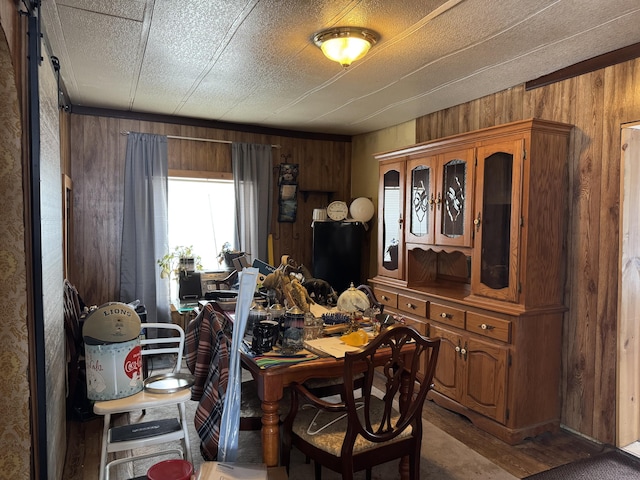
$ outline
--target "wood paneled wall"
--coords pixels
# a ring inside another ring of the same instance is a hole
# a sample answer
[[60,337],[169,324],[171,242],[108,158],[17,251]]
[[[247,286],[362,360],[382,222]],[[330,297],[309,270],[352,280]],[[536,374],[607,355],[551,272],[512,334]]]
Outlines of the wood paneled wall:
[[619,260],[620,135],[622,124],[640,120],[640,58],[526,92],[523,85],[421,117],[416,120],[417,141],[422,142],[450,135],[532,117],[566,122],[575,126],[571,136],[569,168],[566,257],[567,265],[565,303],[569,309],[565,317],[563,329],[562,422],[567,427],[599,441],[613,444],[615,440],[616,397],[617,319]]
[[[312,191],[306,196],[299,192],[297,216],[295,223],[278,223],[277,218],[277,189],[274,188],[274,208],[272,214],[272,228],[275,263],[279,263],[280,255],[287,254],[311,268],[312,254],[312,214],[314,208],[326,207],[329,199],[350,201],[351,165],[351,145],[349,141],[308,139],[268,134],[249,133],[203,127],[98,116],[71,114],[70,137],[71,176],[74,190],[72,254],[70,261],[70,279],[79,289],[86,302],[96,304],[118,300],[119,284],[119,264],[122,222],[123,182],[126,142],[127,137],[120,132],[137,132],[199,138],[279,145],[273,149],[274,185],[277,186],[277,170],[280,163],[296,163],[300,164],[299,191]],[[231,153],[230,144],[168,139],[169,169],[231,173]],[[196,229],[197,225],[184,227]]]

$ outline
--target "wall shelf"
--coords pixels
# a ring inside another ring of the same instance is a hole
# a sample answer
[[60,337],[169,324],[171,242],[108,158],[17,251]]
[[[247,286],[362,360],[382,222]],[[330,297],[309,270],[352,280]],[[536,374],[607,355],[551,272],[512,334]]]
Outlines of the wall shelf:
[[300,189],[299,191],[303,196],[303,200],[306,202],[310,194],[326,195],[327,197],[327,203],[330,203],[332,199],[333,195],[336,191],[325,190],[313,189]]

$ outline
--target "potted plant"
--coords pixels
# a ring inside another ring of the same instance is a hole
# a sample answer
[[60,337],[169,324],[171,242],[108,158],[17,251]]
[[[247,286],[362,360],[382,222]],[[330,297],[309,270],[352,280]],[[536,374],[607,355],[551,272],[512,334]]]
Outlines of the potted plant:
[[244,255],[244,252],[237,251],[232,248],[230,242],[225,242],[222,247],[222,248],[217,257],[219,264],[222,264],[224,262],[228,270],[233,270],[233,259]]
[[201,257],[194,254],[193,250],[193,246],[176,246],[174,249],[166,254],[160,259],[157,262],[161,269],[160,274],[161,278],[168,278],[170,277],[177,278],[181,272],[192,272],[197,270],[199,271],[203,269],[201,262]]

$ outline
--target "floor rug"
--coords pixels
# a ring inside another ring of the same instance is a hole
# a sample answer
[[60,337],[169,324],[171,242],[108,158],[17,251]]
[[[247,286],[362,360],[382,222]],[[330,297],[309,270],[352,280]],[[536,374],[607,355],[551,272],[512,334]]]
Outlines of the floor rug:
[[561,466],[527,477],[526,480],[615,480],[640,479],[640,461],[631,455],[617,450],[613,450],[602,454]]

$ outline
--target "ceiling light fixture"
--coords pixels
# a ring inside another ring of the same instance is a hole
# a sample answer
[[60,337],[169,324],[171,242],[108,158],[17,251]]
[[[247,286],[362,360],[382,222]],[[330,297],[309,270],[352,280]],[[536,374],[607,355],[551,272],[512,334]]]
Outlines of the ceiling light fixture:
[[367,53],[371,46],[378,42],[379,35],[373,31],[358,27],[335,27],[318,32],[314,35],[313,40],[316,45],[320,47],[326,57],[341,64],[344,67],[348,67],[352,62],[361,58]]

